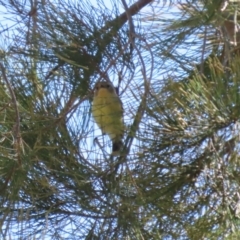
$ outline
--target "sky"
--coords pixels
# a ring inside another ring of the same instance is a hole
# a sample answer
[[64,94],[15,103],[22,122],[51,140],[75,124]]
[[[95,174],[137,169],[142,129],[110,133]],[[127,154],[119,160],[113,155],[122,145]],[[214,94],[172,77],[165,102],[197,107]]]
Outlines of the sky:
[[[135,103],[130,100],[134,99],[135,101],[137,100],[133,98],[134,93],[132,92],[128,92],[121,95],[123,103],[124,103],[124,108],[127,112],[130,117],[129,117],[125,115],[125,121],[129,123],[128,124],[132,122],[131,116],[134,116],[136,108]],[[2,39],[1,37],[0,46],[6,48],[6,50],[10,44],[12,43],[8,41],[13,37],[8,35],[7,31],[3,33],[1,33]],[[11,17],[10,17],[6,20],[4,15],[0,14],[0,21],[1,23],[4,28],[9,27],[13,28],[14,30],[15,24],[14,26],[15,23],[11,21]],[[94,128],[94,133],[92,137],[88,140],[87,145],[92,146],[92,142],[94,137],[97,136],[101,136],[101,133],[96,125],[92,122],[93,126],[89,126]],[[141,71],[141,67],[137,67],[136,69],[135,78],[134,76],[135,81],[141,81],[142,74]],[[144,8],[143,12],[149,12],[153,10],[153,8],[149,6]],[[110,1],[104,1],[105,5],[109,7],[110,9],[112,5]],[[164,18],[164,16],[169,17],[168,13],[164,12],[164,9],[162,9],[162,18]],[[134,83],[131,83],[131,87],[136,90],[137,85],[136,82],[132,82]],[[119,77],[115,76],[110,76],[111,79],[115,79],[114,85],[116,83]],[[119,7],[121,13],[123,10],[122,6],[119,0]],[[96,7],[98,2],[99,5],[99,1],[94,1],[92,0],[92,2]],[[4,8],[0,7],[0,12],[5,12]],[[159,13],[160,12],[155,13],[158,15]],[[136,63],[140,65],[138,61]],[[119,89],[123,91],[123,88]],[[111,148],[109,147],[108,152]],[[11,16],[14,17],[16,16]],[[10,33],[11,35],[11,30]],[[81,113],[81,108],[80,111]],[[108,137],[103,137],[106,138]],[[43,238],[46,239],[48,238]]]
[[[138,84],[142,79],[141,66],[140,61],[136,60],[135,64],[137,65],[133,80],[130,86],[133,91],[126,91],[122,92],[121,97],[124,104],[124,108],[126,112],[125,119],[126,123],[131,124],[131,116],[135,116],[136,110],[136,96],[137,94],[141,94],[141,89],[138,89]],[[96,124],[95,125],[92,119],[89,128],[93,128],[94,130],[91,137],[86,141],[87,145],[86,150],[88,150],[93,144],[93,140],[97,135],[101,140],[101,133]],[[161,14],[161,18],[169,19],[171,17],[175,17],[171,14],[166,12],[165,13],[164,9],[157,11],[157,15]],[[6,47],[8,43],[8,37],[7,32],[2,33],[2,37],[0,43],[3,47],[5,40],[6,42]],[[154,71],[154,79],[159,74],[159,80],[164,80],[165,75],[161,71],[158,73]],[[0,22],[5,26],[13,26],[11,20],[5,20]],[[115,76],[111,75],[109,79],[114,80],[114,84],[116,85],[119,76]],[[190,50],[185,48],[179,50],[179,54],[185,54]],[[156,34],[160,33],[161,25],[159,25],[159,30],[156,24],[152,30],[156,30]],[[143,9],[144,12],[149,12],[153,10],[155,11],[157,10],[150,7]],[[83,114],[84,113],[83,109],[79,109],[78,115]],[[105,4],[109,4],[109,8],[111,7],[110,0],[109,2],[105,1]],[[119,2],[119,9],[123,9]],[[5,16],[0,15],[0,20]],[[120,90],[123,91],[124,89],[124,85]],[[97,149],[97,146],[94,146],[93,149]],[[144,25],[143,19],[141,24]],[[76,120],[79,116],[75,116]],[[173,72],[175,67],[173,66]],[[104,139],[108,139],[105,136]],[[137,145],[137,142],[133,143]],[[95,0],[95,5],[97,5],[96,2]],[[194,39],[189,39],[190,41]],[[110,146],[108,150],[110,151]],[[176,8],[173,10],[177,10]],[[0,9],[0,10],[5,11],[1,9]],[[164,64],[163,67],[164,69]]]

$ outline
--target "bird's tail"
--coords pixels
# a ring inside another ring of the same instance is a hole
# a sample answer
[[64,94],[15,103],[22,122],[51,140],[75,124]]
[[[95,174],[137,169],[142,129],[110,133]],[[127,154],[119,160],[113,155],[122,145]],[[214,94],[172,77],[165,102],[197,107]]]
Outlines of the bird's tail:
[[118,155],[123,145],[123,143],[121,139],[120,140],[118,139],[119,140],[114,140],[112,144],[112,154],[114,155]]

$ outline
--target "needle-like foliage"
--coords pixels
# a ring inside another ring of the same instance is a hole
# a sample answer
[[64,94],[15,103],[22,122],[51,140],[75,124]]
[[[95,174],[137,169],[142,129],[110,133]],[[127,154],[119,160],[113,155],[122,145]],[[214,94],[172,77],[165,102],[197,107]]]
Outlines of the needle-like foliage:
[[[238,26],[240,3],[229,1],[152,1],[148,0],[124,1],[43,1],[0,0],[1,19],[0,32],[0,77],[0,234],[3,239],[194,239],[237,239],[240,233],[239,216],[240,190],[239,171],[240,67],[239,48],[240,34]],[[124,146],[119,156],[111,156],[111,140],[101,133],[91,116],[92,89],[97,80],[111,80],[117,88],[123,104],[125,128],[124,135]]]

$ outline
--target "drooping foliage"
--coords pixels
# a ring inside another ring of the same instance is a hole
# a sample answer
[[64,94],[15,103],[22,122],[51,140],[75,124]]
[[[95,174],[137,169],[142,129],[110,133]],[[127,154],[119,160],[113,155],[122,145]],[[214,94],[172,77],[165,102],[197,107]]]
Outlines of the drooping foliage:
[[[6,1],[0,1],[1,12],[0,70],[1,74],[0,91],[0,222],[2,239],[23,239],[134,239],[233,239],[239,235],[239,162],[240,74],[238,14],[240,3],[216,0],[206,1],[157,1],[141,0],[133,2],[117,1]],[[118,89],[123,103],[125,128],[123,150],[119,156],[111,156],[111,142],[108,136],[103,136],[91,117],[92,86],[100,79],[110,80]]]

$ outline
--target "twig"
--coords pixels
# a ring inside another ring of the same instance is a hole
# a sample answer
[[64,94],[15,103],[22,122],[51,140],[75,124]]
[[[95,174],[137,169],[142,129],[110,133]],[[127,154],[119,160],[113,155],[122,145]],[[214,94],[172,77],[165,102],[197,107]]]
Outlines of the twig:
[[[126,11],[125,12],[119,15],[119,16],[112,20],[106,23],[106,24],[100,31],[100,32],[104,32],[110,28],[117,26],[117,30],[119,29],[127,22],[128,18]],[[128,8],[128,14],[132,16],[136,15],[141,9],[153,1],[151,0],[139,0]]]
[[[18,108],[17,103],[16,96],[8,79],[6,75],[5,69],[2,63],[0,63],[0,70],[1,68],[3,78],[6,83],[8,89],[10,93],[13,105],[15,110],[16,120],[13,133],[14,139],[14,144],[18,145],[17,146],[17,149],[18,151],[21,144],[20,127],[20,117]],[[21,165],[21,160],[19,156],[18,159],[19,165]]]
[[204,68],[203,70],[204,66],[204,57],[206,45],[206,41],[207,31],[207,27],[205,26],[204,34],[203,45],[201,57],[201,60],[200,73],[203,74]]
[[127,5],[125,0],[121,0],[125,10],[126,14],[129,24],[129,38],[132,49],[134,49],[134,44],[135,46],[134,42],[135,34],[135,30],[132,18],[132,16],[129,11],[129,9]]

